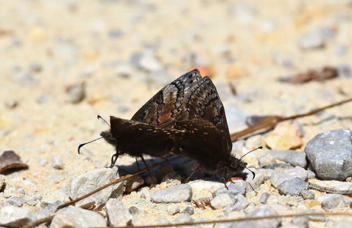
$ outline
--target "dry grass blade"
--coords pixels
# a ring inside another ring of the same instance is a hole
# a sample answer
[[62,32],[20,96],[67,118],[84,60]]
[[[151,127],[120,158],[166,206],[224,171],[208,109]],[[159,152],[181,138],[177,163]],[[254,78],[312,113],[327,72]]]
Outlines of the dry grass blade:
[[337,106],[348,102],[352,101],[352,98],[350,98],[345,100],[325,106],[303,114],[294,115],[289,117],[274,116],[270,116],[266,118],[262,121],[255,125],[249,127],[239,132],[231,134],[231,141],[233,142],[241,138],[248,136],[253,133],[260,131],[267,130],[273,127],[277,124],[281,122],[294,119],[308,116],[313,115],[323,110]]
[[336,213],[315,213],[297,214],[277,215],[268,216],[256,217],[251,217],[235,219],[227,219],[208,221],[194,222],[180,223],[176,224],[158,225],[150,225],[130,226],[122,226],[118,228],[130,228],[135,227],[133,228],[142,227],[147,228],[168,227],[191,226],[203,224],[205,224],[224,223],[250,221],[269,219],[286,218],[296,217],[315,216],[352,216],[352,213],[342,212],[338,212]]

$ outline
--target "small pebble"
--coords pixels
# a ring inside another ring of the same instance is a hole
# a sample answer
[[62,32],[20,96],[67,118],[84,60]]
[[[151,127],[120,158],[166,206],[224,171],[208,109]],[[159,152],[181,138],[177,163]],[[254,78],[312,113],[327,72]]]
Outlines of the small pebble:
[[307,214],[312,213],[319,214],[321,215],[310,215],[306,217],[308,217],[310,221],[323,222],[326,220],[325,216],[323,212],[324,211],[320,211],[315,209],[309,209],[311,210],[306,210],[300,213],[301,214]]
[[[84,195],[89,193],[98,188],[115,180],[119,178],[119,177],[116,171],[112,169],[101,168],[99,169],[95,169],[88,171],[82,175],[73,177],[70,186],[71,191],[70,196],[73,200]],[[123,192],[124,188],[123,182],[108,187],[98,192],[91,196],[80,201],[75,204],[78,206],[95,201],[95,205],[98,206],[106,203],[110,196],[114,196],[115,198],[122,197]]]
[[303,216],[305,217],[297,217],[291,218],[293,219],[289,222],[292,224],[296,226],[296,227],[305,228],[309,228],[309,220],[308,216]]
[[280,150],[294,149],[297,148],[301,147],[303,143],[298,129],[297,126],[293,125],[279,125],[275,127],[275,129],[265,138],[265,142],[267,146],[273,149]]
[[49,164],[49,162],[45,159],[39,159],[38,161],[38,165],[42,166],[43,167]]
[[182,215],[178,215],[175,219],[174,222],[177,223],[189,223],[194,221],[191,216],[183,214]]
[[25,201],[24,199],[16,196],[13,196],[9,198],[5,201],[8,203],[12,205],[17,207],[21,207]]
[[239,194],[244,195],[245,193],[245,187],[237,184],[231,184],[227,186],[228,188],[228,189],[224,187],[217,190],[212,193],[212,197],[214,198],[219,195],[222,194],[230,194],[234,196],[238,195]]
[[192,189],[190,185],[188,184],[181,184],[166,189],[160,190],[151,195],[151,201],[158,203],[177,203],[186,201],[190,201],[192,196]]
[[325,132],[316,136],[307,143],[305,150],[308,159],[311,165],[313,170],[320,179],[327,180],[344,180],[348,177],[352,176],[352,169],[348,168],[352,166],[352,131],[348,129],[339,129]]
[[68,207],[68,208],[57,214],[53,219],[51,223],[50,228],[72,227],[104,227],[107,225],[103,216],[99,213],[74,207]]
[[263,193],[262,194],[259,199],[259,202],[263,204],[266,204],[269,197],[270,197],[270,193],[265,192]]
[[325,45],[325,41],[324,37],[320,31],[318,30],[314,30],[316,31],[312,31],[305,34],[299,39],[298,44],[301,49],[306,50],[316,49],[323,48]]
[[111,226],[126,226],[131,225],[132,220],[133,216],[130,212],[129,210],[120,200],[111,198],[107,202],[105,206],[107,217],[108,215],[108,225]]
[[163,218],[157,218],[154,220],[157,225],[167,225],[171,224],[171,221],[167,220],[169,219]]
[[309,200],[313,200],[315,199],[315,195],[314,192],[307,190],[302,190],[300,193],[300,195],[304,198],[302,199]]
[[63,159],[62,161],[61,155],[55,155],[52,160],[52,167],[56,169],[62,169],[64,168],[63,163]]
[[212,208],[217,209],[221,209],[225,207],[230,205],[234,205],[235,204],[237,200],[236,196],[231,195],[233,194],[228,194],[222,193],[224,194],[220,194],[213,198],[210,202]]
[[298,196],[304,189],[305,191],[308,187],[308,183],[304,182],[301,178],[297,177],[291,180],[287,180],[278,185],[277,188],[280,193],[280,194]]
[[[234,223],[234,227],[278,227],[281,222],[282,218],[276,218],[276,219],[256,220],[250,221],[238,222]],[[278,213],[272,208],[270,206],[264,205],[247,214],[244,216],[245,218],[256,217],[271,216],[278,215]]]
[[296,153],[289,154],[289,155],[285,157],[285,162],[292,164],[294,166],[298,166],[303,167],[303,168],[307,166],[306,153],[304,152],[294,152]]
[[7,206],[0,209],[0,226],[19,227],[35,221],[37,219],[35,215],[27,209],[21,208],[14,206]]
[[245,142],[245,147],[250,150],[254,149],[258,147],[263,146],[263,137],[260,135],[256,135],[249,137]]
[[224,208],[227,214],[229,214],[234,211],[241,211],[245,209],[250,203],[243,195],[237,195],[236,198],[237,199],[234,205],[229,205]]
[[141,212],[137,207],[133,206],[132,206],[128,209],[131,215],[136,215],[141,213]]
[[17,107],[18,106],[18,102],[16,100],[8,99],[10,100],[6,100],[5,103],[6,108],[11,109],[13,109]]
[[185,208],[181,213],[182,214],[186,214],[193,215],[194,213],[194,207],[189,206]]
[[174,215],[180,212],[180,208],[175,204],[172,204],[168,205],[166,210],[169,215]]
[[80,84],[71,86],[69,86],[66,90],[69,96],[69,101],[74,104],[81,102],[85,97],[86,95],[85,88],[85,84],[83,83]]

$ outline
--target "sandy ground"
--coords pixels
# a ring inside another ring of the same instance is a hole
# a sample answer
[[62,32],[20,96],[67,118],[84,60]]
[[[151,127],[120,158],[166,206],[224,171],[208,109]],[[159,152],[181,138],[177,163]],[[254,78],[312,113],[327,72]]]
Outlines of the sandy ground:
[[[277,81],[281,77],[291,76],[311,68],[346,66],[350,69],[352,62],[352,3],[345,1],[289,1],[260,0],[243,2],[235,1],[108,1],[38,1],[4,1],[0,2],[0,146],[1,150],[14,150],[29,165],[29,169],[9,175],[11,186],[21,185],[26,191],[24,198],[38,194],[44,196],[66,186],[73,176],[104,165],[109,161],[114,149],[102,140],[86,146],[83,155],[77,155],[77,145],[95,138],[109,126],[95,118],[99,114],[107,119],[111,115],[128,119],[151,97],[165,85],[196,66],[204,66],[212,71],[212,78],[225,105],[234,105],[249,114],[264,115],[268,114],[287,115],[305,112],[352,96],[352,78],[341,75],[335,79],[324,82],[311,82],[300,85],[287,84]],[[308,141],[317,134],[328,130],[351,127],[352,104],[347,104],[325,112],[336,116],[332,121],[314,124],[325,118],[321,116],[308,117],[300,120],[305,132],[303,148]],[[304,50],[299,46],[299,41],[305,34],[319,30],[325,34],[321,46]],[[82,103],[72,104],[65,88],[85,82],[86,96]],[[137,65],[132,59],[138,53],[147,56],[150,52],[153,61],[144,66]],[[58,170],[51,167],[51,159],[57,154],[61,155],[64,162],[64,169]],[[124,156],[117,164],[129,164],[135,160]],[[36,186],[24,186],[20,183],[25,179],[31,180]],[[46,159],[50,163],[43,167],[38,164],[39,159]],[[237,92],[237,97],[231,93],[229,83],[233,84]],[[157,71],[162,73],[158,77],[150,76]],[[0,201],[6,199],[0,192]]]

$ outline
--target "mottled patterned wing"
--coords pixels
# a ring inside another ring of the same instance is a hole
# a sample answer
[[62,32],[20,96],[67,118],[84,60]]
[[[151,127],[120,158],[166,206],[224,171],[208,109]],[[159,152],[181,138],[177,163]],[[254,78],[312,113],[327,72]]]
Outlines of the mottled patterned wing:
[[182,120],[184,115],[185,109],[184,97],[190,89],[194,87],[198,82],[202,78],[199,71],[195,69],[181,76],[162,89],[140,108],[134,115],[131,120],[137,121],[149,124],[155,126],[164,127],[170,125],[171,122],[177,120]]
[[186,120],[201,119],[206,120],[213,124],[221,133],[222,137],[222,142],[226,147],[227,152],[230,153],[232,148],[232,144],[228,128],[224,107],[217,92],[216,88],[210,78],[204,77],[195,85],[189,90],[185,96],[185,106],[187,111],[186,114],[187,116],[182,119]]

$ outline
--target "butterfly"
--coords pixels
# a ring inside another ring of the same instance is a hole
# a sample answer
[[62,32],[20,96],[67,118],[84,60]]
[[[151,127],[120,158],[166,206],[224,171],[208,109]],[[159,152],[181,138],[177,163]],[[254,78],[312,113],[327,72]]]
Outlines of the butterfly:
[[170,153],[187,157],[197,162],[201,168],[214,175],[221,175],[234,174],[243,170],[247,164],[231,155],[232,144],[227,124],[224,108],[215,86],[209,77],[202,77],[199,71],[195,69],[183,75],[166,86],[156,94],[136,112],[130,120],[110,116],[110,129],[101,133],[102,138],[115,147],[116,153],[112,156],[111,163],[114,164],[119,155],[127,154],[133,157],[140,157],[144,161],[143,156],[148,155],[155,157],[161,157]]

